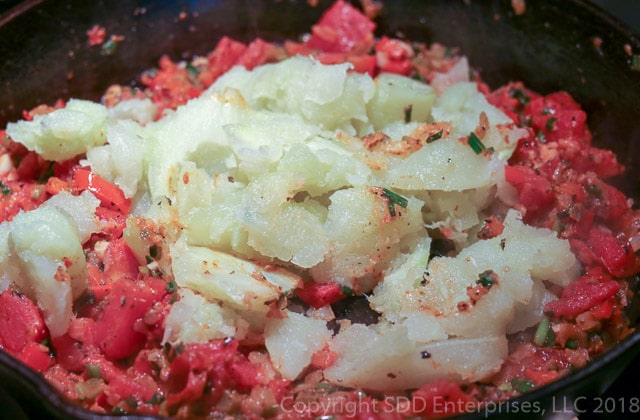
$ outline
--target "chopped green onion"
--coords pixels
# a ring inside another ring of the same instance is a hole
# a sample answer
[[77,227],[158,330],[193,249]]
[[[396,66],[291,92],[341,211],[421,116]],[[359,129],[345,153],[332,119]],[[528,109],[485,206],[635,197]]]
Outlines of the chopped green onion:
[[156,259],[159,255],[159,251],[157,246],[155,245],[151,245],[149,248],[149,255],[152,259]]
[[88,374],[90,378],[101,378],[101,374],[99,365],[86,364],[85,366],[87,373]]
[[186,64],[186,69],[191,76],[196,77],[199,75],[200,71],[200,69],[189,62],[189,63]]
[[353,289],[347,286],[341,286],[341,290],[342,294],[349,296],[353,295]]
[[485,146],[477,135],[473,132],[471,132],[469,136],[469,140],[468,143],[469,145],[476,154],[479,154],[486,150],[486,146]]
[[481,273],[480,274],[478,280],[476,280],[476,283],[481,285],[482,286],[487,288],[491,288],[495,282],[495,273],[491,270],[487,270]]
[[553,127],[557,120],[558,119],[554,117],[550,117],[552,118],[547,119],[545,127],[547,131],[551,131]]
[[177,291],[177,284],[175,281],[171,281],[166,284],[166,291],[169,293],[173,293]]
[[513,98],[517,99],[520,105],[523,106],[527,105],[531,100],[531,99],[526,93],[523,89],[518,88],[510,90],[510,94]]
[[165,400],[165,398],[163,394],[159,392],[157,392],[153,394],[153,395],[146,404],[157,405],[161,403]]
[[3,195],[7,195],[11,193],[11,191],[1,180],[0,183],[0,188]]
[[396,217],[395,204],[401,205],[399,206],[406,208],[408,204],[408,200],[400,195],[389,190],[383,187],[382,192],[384,196],[388,198],[388,206],[389,212],[392,217]]
[[103,43],[103,44],[101,48],[104,55],[109,55],[113,54],[116,51],[117,47],[117,43],[112,39],[110,39]]
[[535,384],[530,379],[526,378],[517,378],[513,380],[512,379],[511,383],[513,387],[516,391],[520,393],[524,393],[532,390],[535,388]]
[[547,141],[545,136],[541,130],[537,132],[535,136],[540,142],[544,144]]
[[404,108],[404,122],[407,123],[411,122],[413,105],[411,103]]
[[426,142],[426,143],[430,143],[439,139],[442,138],[443,132],[443,130],[441,130],[427,137]]
[[533,342],[538,346],[547,346],[552,344],[555,339],[555,335],[552,330],[550,321],[547,317],[543,317],[539,324],[535,334]]
[[573,349],[577,349],[579,347],[579,343],[578,340],[571,338],[567,340],[565,344],[565,348]]
[[640,71],[640,55],[634,55],[632,56],[631,65],[631,69],[635,71]]

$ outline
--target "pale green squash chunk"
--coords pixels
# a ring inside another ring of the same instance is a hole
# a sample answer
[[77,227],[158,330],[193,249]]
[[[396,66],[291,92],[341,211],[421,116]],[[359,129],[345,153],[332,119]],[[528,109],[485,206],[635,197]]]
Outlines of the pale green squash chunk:
[[22,121],[7,124],[7,133],[13,140],[22,144],[28,149],[36,152],[45,159],[55,161],[60,161],[69,159],[86,152],[89,148],[104,144],[106,140],[106,135],[105,131],[108,118],[107,108],[100,104],[84,100],[70,99],[65,107],[44,115],[36,115],[32,121]]

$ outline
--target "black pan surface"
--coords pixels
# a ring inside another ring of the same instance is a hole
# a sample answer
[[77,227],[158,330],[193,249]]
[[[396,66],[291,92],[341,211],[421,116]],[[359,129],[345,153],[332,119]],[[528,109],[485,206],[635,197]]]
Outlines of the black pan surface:
[[[614,150],[629,170],[615,182],[627,194],[640,199],[640,71],[632,69],[633,55],[640,54],[640,42],[634,34],[640,33],[640,3],[626,0],[526,0],[527,13],[516,16],[509,0],[386,0],[384,13],[378,22],[379,33],[429,42],[435,41],[459,47],[493,88],[513,80],[520,80],[541,93],[568,90],[587,111],[596,144]],[[26,1],[0,0],[0,126],[19,118],[22,110],[43,102],[52,103],[59,97],[99,98],[104,89],[113,82],[134,81],[140,72],[154,66],[161,54],[167,53],[175,60],[207,52],[223,34],[246,42],[258,36],[275,41],[298,36],[315,22],[330,1],[321,1],[318,8],[310,8],[305,0],[171,0],[163,1],[141,0],[30,0]],[[545,408],[545,417],[591,419],[638,418],[640,412],[640,359],[635,357],[640,351],[640,331],[574,375],[523,396],[513,407],[522,408],[528,402],[541,402]],[[0,418],[91,418],[90,414],[67,404],[41,379],[0,351]],[[100,49],[87,49],[85,30],[97,23],[108,29],[109,33],[125,35],[125,41],[110,55],[101,54]],[[506,418],[540,418],[539,414],[501,410],[498,414]],[[637,325],[640,302],[635,301],[629,316]],[[617,19],[597,5],[609,8],[621,18]],[[593,43],[596,38],[603,41],[598,49]],[[186,18],[178,19],[181,12],[186,12]]]

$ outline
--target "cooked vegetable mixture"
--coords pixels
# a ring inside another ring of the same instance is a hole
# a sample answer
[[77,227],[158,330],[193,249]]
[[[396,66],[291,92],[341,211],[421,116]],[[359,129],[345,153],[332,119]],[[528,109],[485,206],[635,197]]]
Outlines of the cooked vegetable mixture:
[[578,369],[632,332],[623,311],[631,292],[627,279],[640,271],[640,217],[629,198],[605,180],[624,171],[611,152],[592,146],[585,113],[567,92],[539,95],[517,82],[492,91],[455,49],[372,35],[376,24],[349,3],[338,0],[302,40],[276,44],[258,39],[247,45],[224,37],[208,56],[177,63],[166,57],[141,77],[141,89],[112,85],[99,103],[78,99],[36,107],[1,132],[0,165],[0,347],[43,375],[72,402],[99,413],[134,413],[193,418],[227,414],[249,418],[349,418],[364,414],[392,419],[414,416],[437,417],[512,398]]

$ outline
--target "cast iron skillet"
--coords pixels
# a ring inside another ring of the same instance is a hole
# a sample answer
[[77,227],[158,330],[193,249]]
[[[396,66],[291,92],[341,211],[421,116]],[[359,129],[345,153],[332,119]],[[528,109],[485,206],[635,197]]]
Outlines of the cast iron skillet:
[[[315,9],[304,0],[109,0],[97,1],[75,0],[27,0],[0,16],[0,126],[19,118],[22,110],[40,103],[52,103],[59,98],[77,97],[98,100],[106,87],[114,82],[134,82],[141,71],[154,67],[159,57],[166,53],[176,60],[208,52],[224,34],[245,42],[260,37],[273,42],[297,37],[315,23],[330,1],[321,0]],[[516,16],[509,0],[436,0],[412,1],[386,0],[384,12],[378,20],[378,33],[458,47],[493,88],[513,80],[522,80],[531,88],[542,93],[568,90],[587,111],[596,144],[615,151],[627,168],[627,173],[614,181],[624,192],[634,197],[640,196],[640,72],[632,68],[632,54],[640,54],[640,41],[625,27],[600,9],[584,0],[566,0],[526,1],[526,14]],[[502,407],[498,414],[509,417],[518,409],[517,417],[541,418],[540,412],[527,416],[526,404],[535,404],[545,409],[546,417],[573,408],[589,413],[602,401],[597,399],[614,381],[640,350],[640,331],[584,368],[556,382],[525,395],[512,404]],[[24,404],[29,415],[62,418],[90,418],[94,415],[69,404],[37,375],[0,350],[0,380],[6,391]],[[87,47],[86,30],[95,24],[103,25],[110,35],[122,35],[126,37],[111,54],[105,54],[101,47]],[[633,301],[629,313],[633,324],[637,325],[640,301]],[[617,410],[632,409],[629,399],[615,400]],[[10,411],[7,396],[0,391],[0,406]]]

